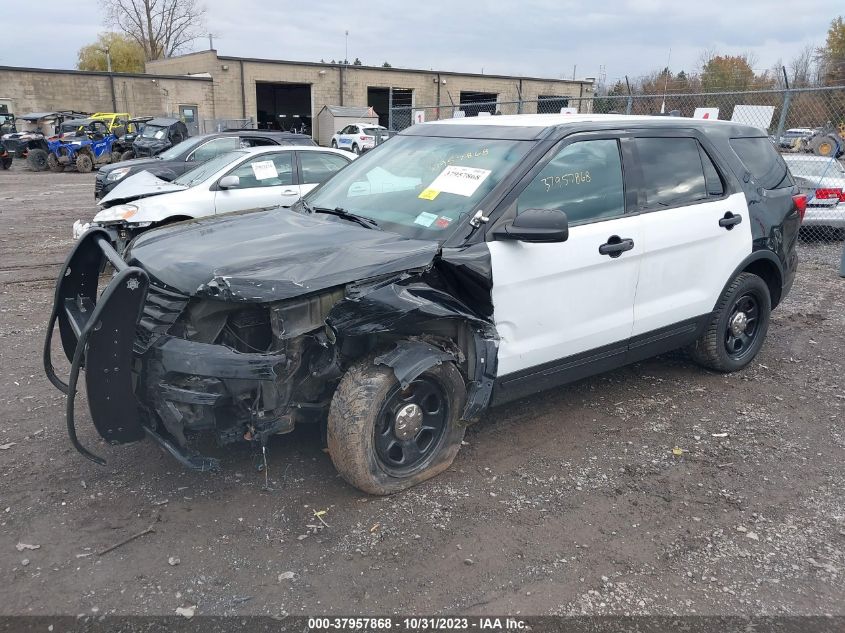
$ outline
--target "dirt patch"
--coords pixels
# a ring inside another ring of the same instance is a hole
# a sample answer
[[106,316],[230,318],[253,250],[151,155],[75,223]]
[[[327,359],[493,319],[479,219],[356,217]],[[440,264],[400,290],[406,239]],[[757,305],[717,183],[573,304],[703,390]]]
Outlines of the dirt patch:
[[[0,612],[10,614],[173,614],[177,608],[197,604],[197,614],[444,613],[843,614],[845,571],[845,382],[845,281],[837,276],[841,243],[802,244],[800,271],[792,293],[774,314],[767,343],[756,362],[744,372],[726,376],[705,372],[674,353],[493,410],[471,429],[453,467],[434,480],[389,498],[367,497],[338,478],[314,428],[303,428],[273,441],[268,452],[270,490],[264,490],[259,456],[248,449],[222,452],[222,473],[188,473],[149,442],[112,448],[97,440],[82,397],[78,408],[81,438],[109,460],[105,468],[88,462],[69,446],[64,426],[64,398],[46,381],[41,368],[41,347],[57,269],[71,245],[71,222],[94,216],[92,174],[31,173],[18,163],[0,175],[0,566]],[[100,557],[96,553],[150,527],[154,530]],[[18,543],[40,547],[18,551]]]

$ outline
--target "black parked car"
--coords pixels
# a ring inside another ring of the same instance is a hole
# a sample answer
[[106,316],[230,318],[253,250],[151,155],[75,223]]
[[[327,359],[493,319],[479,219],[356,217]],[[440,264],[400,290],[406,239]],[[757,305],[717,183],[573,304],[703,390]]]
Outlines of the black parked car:
[[[270,436],[286,433],[302,422],[322,423],[331,459],[346,481],[371,494],[392,494],[444,471],[456,456],[467,425],[494,405],[679,348],[687,348],[695,362],[720,373],[741,370],[752,362],[764,343],[772,311],[790,291],[796,272],[796,243],[806,204],[781,157],[760,129],[722,121],[603,115],[525,115],[464,119],[414,125],[342,169],[293,208],[220,215],[145,232],[131,243],[123,259],[113,250],[107,228],[93,228],[83,235],[60,272],[43,357],[49,379],[68,396],[67,421],[74,447],[98,462],[76,439],[72,405],[83,360],[91,419],[102,437],[115,444],[151,437],[187,466],[206,470],[217,463],[192,449],[197,434],[213,434],[220,445],[249,440],[265,448]],[[65,353],[72,363],[67,384],[57,377],[50,360],[51,340],[57,319]],[[117,270],[98,299],[99,273],[106,257]]]
[[154,118],[145,122],[142,130],[136,135],[132,146],[132,150],[136,158],[153,157],[182,142],[190,136],[187,127],[181,120],[172,118]]
[[96,177],[94,195],[98,200],[106,195],[125,177],[143,171],[147,171],[162,179],[170,181],[207,160],[221,154],[240,147],[249,147],[265,145],[301,145],[312,146],[317,144],[308,136],[283,132],[260,130],[236,130],[202,135],[189,138],[152,158],[139,158],[106,165],[100,168]]

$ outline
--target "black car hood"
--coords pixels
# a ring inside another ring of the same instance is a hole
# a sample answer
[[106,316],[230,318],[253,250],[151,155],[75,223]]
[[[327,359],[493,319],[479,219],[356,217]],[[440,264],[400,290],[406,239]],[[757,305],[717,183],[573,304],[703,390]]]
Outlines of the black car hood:
[[140,137],[136,137],[133,143],[133,148],[137,152],[141,152],[150,156],[157,155],[172,146],[169,138],[159,139]]
[[134,158],[127,160],[123,160],[118,163],[111,163],[100,167],[100,172],[106,174],[113,170],[123,167],[133,167],[132,174],[144,170],[154,174],[165,171],[174,166],[184,166],[186,161],[176,160],[162,160],[158,158]]
[[303,214],[285,209],[226,214],[218,217],[180,223],[143,234],[134,241],[129,255],[130,263],[141,266],[156,280],[186,295],[235,301],[264,302],[283,300],[343,284],[429,265],[439,249],[438,242],[407,239],[395,233],[365,228],[352,222],[331,216]]

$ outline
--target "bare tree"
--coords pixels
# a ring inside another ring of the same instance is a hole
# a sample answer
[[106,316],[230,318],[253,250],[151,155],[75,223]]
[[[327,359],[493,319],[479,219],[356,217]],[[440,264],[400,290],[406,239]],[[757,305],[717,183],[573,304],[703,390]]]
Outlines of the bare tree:
[[205,32],[205,21],[206,9],[196,0],[100,0],[106,12],[106,23],[117,28],[134,40],[144,49],[145,60],[153,60],[174,55],[186,49],[192,41]]
[[810,86],[814,81],[815,70],[816,48],[812,45],[807,45],[799,52],[797,56],[790,61],[788,68],[792,87],[799,88]]

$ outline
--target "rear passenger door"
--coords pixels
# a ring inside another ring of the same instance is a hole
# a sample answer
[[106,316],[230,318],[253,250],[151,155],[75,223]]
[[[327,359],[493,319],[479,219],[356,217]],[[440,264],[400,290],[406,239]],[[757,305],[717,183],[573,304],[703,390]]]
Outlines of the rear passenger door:
[[343,156],[331,152],[311,151],[297,151],[300,171],[300,194],[304,195],[333,176],[338,171],[349,164],[350,160]]
[[728,172],[708,142],[695,133],[679,131],[668,135],[653,134],[632,139],[634,162],[632,171],[639,180],[639,209],[642,220],[642,261],[634,308],[634,324],[630,358],[648,356],[664,343],[675,342],[681,344],[692,337],[703,316],[711,312],[724,287],[737,267],[752,251],[751,225],[745,194],[739,190],[732,192]]

